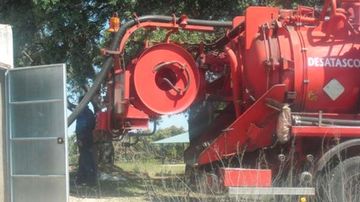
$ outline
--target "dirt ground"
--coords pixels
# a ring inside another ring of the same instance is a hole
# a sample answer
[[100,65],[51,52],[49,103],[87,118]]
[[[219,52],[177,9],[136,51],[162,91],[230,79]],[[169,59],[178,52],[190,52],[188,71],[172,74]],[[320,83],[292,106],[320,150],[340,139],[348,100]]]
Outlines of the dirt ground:
[[[160,177],[159,173],[148,172],[142,168],[148,166],[153,171],[154,164],[150,166],[146,165],[142,165],[140,170],[136,167],[135,169],[124,166],[127,170],[115,166],[113,171],[107,173],[109,179],[103,180],[99,180],[96,186],[91,187],[83,185],[77,185],[75,182],[75,172],[70,172],[70,202],[117,202],[140,201],[138,202],[147,201],[186,201],[189,196],[189,192],[191,191],[183,181],[183,174],[179,173],[174,174],[168,173],[163,173]],[[170,169],[171,168],[180,166],[175,166],[169,165]],[[162,166],[160,164],[156,167]]]
[[108,174],[107,179],[99,180],[96,186],[91,187],[82,185],[77,185],[75,182],[75,172],[70,172],[70,202],[144,202],[148,201],[163,202],[198,202],[202,201],[211,202],[226,202],[230,201],[249,202],[257,201],[278,202],[299,201],[297,200],[291,200],[284,198],[258,198],[254,199],[253,197],[247,198],[235,198],[234,196],[230,196],[223,192],[213,192],[208,190],[204,192],[197,192],[195,187],[190,187],[184,180],[183,168],[179,165],[138,164],[123,164],[122,168],[116,167]]
[[[185,168],[180,165],[157,165],[157,170],[164,170],[164,166],[166,168],[165,172],[159,173],[153,171],[156,169],[154,165],[141,165],[141,169],[136,167],[133,170],[127,166],[123,166],[128,170],[125,170],[119,167],[116,167],[116,171],[111,173],[111,178],[106,180],[99,180],[98,184],[92,187],[81,185],[77,185],[75,182],[75,172],[70,172],[70,202],[129,202],[162,201],[166,202],[189,201],[207,201],[214,202],[229,201],[229,199],[226,195],[212,194],[214,193],[200,194],[195,192],[193,187],[189,187],[184,181],[184,174],[179,172],[179,168]],[[148,167],[150,170],[143,170],[144,167]]]

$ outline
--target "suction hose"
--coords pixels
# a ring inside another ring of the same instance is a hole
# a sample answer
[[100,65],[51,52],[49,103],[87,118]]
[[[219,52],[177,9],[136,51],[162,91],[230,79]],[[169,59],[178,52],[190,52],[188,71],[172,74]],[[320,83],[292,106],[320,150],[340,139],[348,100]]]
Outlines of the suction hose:
[[[112,65],[113,59],[111,56],[107,56],[104,61],[102,69],[97,76],[92,86],[81,101],[73,111],[71,115],[67,119],[68,126],[70,126],[85,107],[90,102],[92,98],[100,88],[102,82],[107,78],[108,72],[112,69]],[[174,18],[169,16],[153,15],[143,16],[136,19],[131,20],[122,25],[119,30],[114,36],[109,50],[113,51],[117,50],[120,41],[123,37],[128,29],[138,23],[149,21],[160,22],[173,22]],[[231,21],[218,21],[208,20],[188,19],[187,22],[190,25],[212,26],[215,27],[225,27],[229,28],[233,26]],[[176,21],[180,20],[176,17]],[[122,51],[124,50],[119,50]]]

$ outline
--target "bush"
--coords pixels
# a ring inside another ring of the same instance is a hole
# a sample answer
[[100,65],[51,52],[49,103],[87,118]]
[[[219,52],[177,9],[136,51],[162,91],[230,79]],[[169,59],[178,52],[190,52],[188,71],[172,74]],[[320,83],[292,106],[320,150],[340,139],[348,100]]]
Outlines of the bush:
[[[139,160],[143,161],[152,160],[172,162],[178,162],[183,161],[183,153],[186,146],[185,144],[153,144],[153,142],[158,140],[180,134],[185,132],[183,128],[179,128],[172,125],[171,127],[163,129],[158,130],[154,135],[145,137],[138,137],[138,140],[133,140],[137,137],[127,138],[121,142],[115,143],[115,157],[116,161],[128,161]],[[128,142],[134,142],[139,141],[135,144],[129,147],[124,147],[124,142]]]
[[68,159],[69,165],[77,165],[78,163],[78,155],[79,157],[78,148],[76,142],[76,135],[74,134],[68,138]]

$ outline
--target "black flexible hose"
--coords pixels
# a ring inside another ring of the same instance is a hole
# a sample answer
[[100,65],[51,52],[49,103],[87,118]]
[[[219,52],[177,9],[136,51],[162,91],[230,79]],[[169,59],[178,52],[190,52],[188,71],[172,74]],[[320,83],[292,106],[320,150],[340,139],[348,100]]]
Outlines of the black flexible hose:
[[212,49],[221,49],[228,43],[233,39],[238,36],[238,35],[244,31],[245,31],[245,23],[243,22],[231,30],[224,36],[221,38],[220,38],[213,43],[211,44],[206,44],[206,47]]
[[[71,115],[67,118],[67,125],[69,126],[72,124],[79,114],[85,107],[100,88],[101,84],[106,78],[109,71],[112,67],[113,58],[111,56],[107,56],[104,61],[102,69],[97,76],[92,86],[81,101],[73,111]],[[109,50],[113,51],[117,50],[120,41],[126,33],[127,29],[135,25],[140,22],[152,21],[157,22],[171,22],[175,19],[169,16],[153,15],[143,16],[136,19],[130,20],[120,27],[119,31],[115,34],[111,44]],[[232,21],[218,21],[208,20],[188,19],[187,22],[190,25],[212,26],[215,27],[232,27]],[[174,20],[179,21],[179,17]]]

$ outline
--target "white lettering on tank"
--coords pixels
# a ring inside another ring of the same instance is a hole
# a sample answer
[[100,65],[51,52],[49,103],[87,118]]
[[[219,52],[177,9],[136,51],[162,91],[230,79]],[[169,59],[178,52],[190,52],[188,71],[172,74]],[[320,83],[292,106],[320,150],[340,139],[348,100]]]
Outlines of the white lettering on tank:
[[356,68],[360,68],[360,59],[354,59],[354,65]]
[[333,66],[334,68],[335,64],[336,59],[334,58],[330,58],[331,62],[331,66]]
[[331,63],[329,59],[327,57],[325,60],[325,65],[323,66],[331,66]]
[[336,59],[336,67],[342,67],[342,64],[340,60],[338,59]]
[[310,57],[308,59],[308,66],[314,66],[314,58]]
[[350,58],[336,58],[332,57],[328,58],[312,57],[308,57],[307,63],[308,67],[327,67],[332,68],[330,67],[347,68],[360,68],[360,59]]

